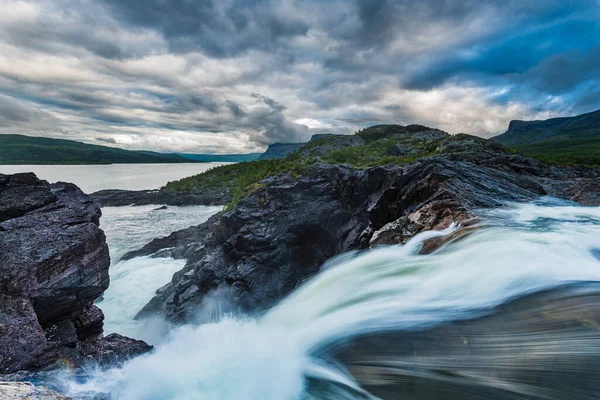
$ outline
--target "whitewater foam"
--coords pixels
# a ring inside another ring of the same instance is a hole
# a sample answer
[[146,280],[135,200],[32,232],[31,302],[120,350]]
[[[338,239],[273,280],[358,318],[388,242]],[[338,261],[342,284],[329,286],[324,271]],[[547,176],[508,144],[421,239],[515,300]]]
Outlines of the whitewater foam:
[[[133,400],[142,399],[263,399],[292,400],[305,398],[305,376],[339,381],[340,385],[352,386],[352,380],[339,369],[330,369],[327,360],[319,359],[320,350],[335,342],[369,332],[425,326],[481,314],[512,297],[574,281],[600,281],[600,263],[593,251],[599,247],[600,209],[568,206],[559,207],[536,204],[514,206],[488,213],[489,225],[428,255],[417,255],[424,239],[445,234],[437,231],[419,235],[403,246],[386,247],[348,255],[333,261],[317,275],[259,319],[227,317],[202,326],[185,326],[174,329],[153,353],[131,361],[122,368],[96,373],[85,383],[69,381],[70,395],[89,391],[110,392],[113,399]],[[124,298],[130,295],[128,291],[119,294]],[[128,288],[117,284],[118,291]]]

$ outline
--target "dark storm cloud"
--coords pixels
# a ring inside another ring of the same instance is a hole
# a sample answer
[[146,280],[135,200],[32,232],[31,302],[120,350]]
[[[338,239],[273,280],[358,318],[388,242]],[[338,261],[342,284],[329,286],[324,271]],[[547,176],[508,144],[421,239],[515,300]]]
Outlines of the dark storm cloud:
[[169,41],[172,50],[184,52],[199,48],[208,55],[216,57],[234,56],[249,49],[262,50],[275,49],[279,41],[292,37],[305,34],[310,26],[291,15],[278,15],[273,12],[274,6],[272,2],[264,0],[237,0],[233,1],[211,0],[174,0],[170,1],[158,0],[103,0],[123,22],[141,27],[159,29]]
[[270,143],[304,141],[317,132],[349,133],[373,123],[422,123],[455,132],[462,131],[486,136],[503,131],[511,118],[535,118],[590,111],[600,107],[600,3],[596,0],[502,0],[421,0],[283,0],[102,0],[94,3],[71,0],[6,0],[0,18],[0,130],[52,132],[62,136],[129,147],[184,151],[221,148],[224,152],[256,151]]
[[0,95],[0,127],[20,127],[46,123],[50,123],[54,122],[54,118],[50,114],[30,107],[24,106],[13,98],[6,96]]

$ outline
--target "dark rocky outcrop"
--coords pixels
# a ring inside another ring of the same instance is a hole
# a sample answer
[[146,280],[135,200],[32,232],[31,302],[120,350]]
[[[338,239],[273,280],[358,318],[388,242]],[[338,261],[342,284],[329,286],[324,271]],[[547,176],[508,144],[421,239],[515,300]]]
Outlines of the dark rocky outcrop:
[[224,188],[204,189],[200,191],[192,192],[185,192],[172,190],[165,188],[157,190],[147,190],[135,191],[112,189],[95,192],[89,195],[93,201],[101,207],[114,206],[125,206],[134,205],[136,206],[154,204],[161,204],[171,206],[202,205],[222,205],[232,201],[232,196],[231,191]]
[[151,347],[131,339],[115,339],[102,337],[103,313],[91,303],[105,291],[109,283],[108,269],[110,264],[108,249],[103,231],[99,227],[100,209],[74,185],[66,183],[49,184],[36,178],[34,174],[0,175],[0,373],[9,373],[23,369],[37,369],[51,366],[59,359],[69,360],[75,367],[90,361],[111,362],[148,351]]
[[[510,201],[525,201],[548,195],[599,205],[598,171],[590,170],[551,168],[537,161],[508,152],[499,144],[478,138],[463,135],[450,141],[443,141],[444,154],[423,158],[408,164],[356,169],[344,165],[316,164],[303,176],[286,175],[265,179],[258,188],[240,201],[231,211],[224,213],[197,227],[177,232],[166,238],[158,239],[128,257],[147,254],[168,255],[188,259],[185,268],[174,275],[172,282],[159,290],[155,298],[140,312],[139,317],[159,312],[172,322],[189,319],[208,293],[214,292],[231,300],[235,305],[247,310],[259,310],[271,305],[318,271],[324,261],[343,252],[383,244],[403,243],[415,234],[424,230],[447,228],[452,223],[470,225],[474,223],[479,209],[500,206]],[[440,135],[439,131],[432,130],[429,134]]]

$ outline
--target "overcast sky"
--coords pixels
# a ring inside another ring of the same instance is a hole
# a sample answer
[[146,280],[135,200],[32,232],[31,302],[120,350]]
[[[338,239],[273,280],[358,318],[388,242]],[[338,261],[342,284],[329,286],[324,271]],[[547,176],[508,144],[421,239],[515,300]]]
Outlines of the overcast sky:
[[503,132],[511,119],[537,119],[588,112],[600,108],[600,0],[516,0],[423,0],[419,1],[235,0],[38,0],[30,1],[0,0],[0,132],[65,138],[126,148],[166,151],[237,153],[261,151],[268,143],[306,141],[313,133],[351,133],[365,126],[383,123],[417,123],[437,127],[452,133],[465,132],[486,137]]

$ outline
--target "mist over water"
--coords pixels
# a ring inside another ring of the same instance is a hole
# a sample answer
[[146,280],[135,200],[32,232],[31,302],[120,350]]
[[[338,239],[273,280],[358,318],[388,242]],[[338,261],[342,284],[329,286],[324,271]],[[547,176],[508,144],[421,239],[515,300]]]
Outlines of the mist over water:
[[[393,246],[344,255],[328,263],[320,273],[260,318],[223,315],[204,325],[190,325],[169,329],[164,339],[157,344],[155,352],[130,361],[122,368],[93,372],[88,380],[67,380],[69,394],[109,393],[112,399],[134,400],[141,399],[207,399],[214,400],[253,399],[272,400],[368,398],[345,372],[321,357],[331,344],[369,333],[425,327],[486,314],[492,308],[514,297],[571,282],[582,281],[600,281],[600,262],[597,256],[600,245],[600,209],[574,206],[549,199],[542,203],[519,205],[485,212],[483,227],[460,240],[449,243],[431,255],[417,255],[424,240],[448,232],[428,232],[417,236],[404,246]],[[151,286],[160,286],[170,267],[162,264],[173,260],[140,258],[132,260],[123,275],[113,268],[111,288],[100,305],[105,311],[110,327],[121,334],[132,330],[127,316],[135,314],[152,295],[150,288],[130,286],[133,276],[154,281]],[[337,383],[342,389],[337,393],[307,393],[307,378]],[[110,217],[104,220],[105,228],[109,226]]]
[[110,277],[112,282],[98,303],[105,315],[105,333],[117,333],[155,343],[160,340],[162,329],[160,324],[156,324],[151,321],[137,321],[133,319],[139,310],[143,307],[159,288],[170,281],[174,273],[184,267],[186,261],[167,258],[140,257],[125,261],[119,261],[126,252],[138,249],[153,239],[169,235],[171,232],[202,223],[212,215],[222,210],[220,206],[204,206],[170,207],[160,210],[157,205],[124,207],[106,207],[102,209],[101,227],[105,230],[111,258]]

